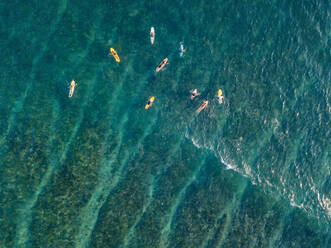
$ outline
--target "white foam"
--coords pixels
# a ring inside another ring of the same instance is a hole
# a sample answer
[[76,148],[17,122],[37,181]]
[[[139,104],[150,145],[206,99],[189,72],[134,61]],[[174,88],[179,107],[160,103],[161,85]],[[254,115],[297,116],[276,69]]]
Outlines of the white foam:
[[[268,193],[280,193],[283,197],[288,198],[291,205],[295,207],[301,208],[308,213],[312,214],[318,218],[317,214],[325,211],[329,217],[331,214],[331,199],[322,194],[314,187],[312,188],[313,194],[310,191],[305,194],[301,191],[297,192],[298,189],[304,189],[306,184],[305,181],[308,179],[299,171],[303,169],[295,162],[297,157],[298,147],[303,138],[300,137],[295,140],[292,147],[289,151],[285,161],[285,167],[279,171],[273,166],[269,169],[271,174],[265,173],[259,173],[266,168],[260,168],[258,163],[256,171],[245,158],[244,155],[245,150],[242,146],[243,139],[241,137],[235,140],[229,140],[233,143],[231,147],[235,149],[237,159],[235,163],[231,157],[232,152],[227,152],[227,147],[221,139],[215,140],[216,141],[214,146],[206,140],[203,132],[207,128],[203,127],[201,132],[198,135],[186,133],[185,137],[189,139],[197,149],[204,149],[213,151],[215,155],[226,167],[226,169],[231,169],[250,179],[252,184],[260,184]],[[270,138],[272,134],[276,134],[279,139],[287,138],[289,133],[288,129],[284,131],[279,130],[282,121],[281,117],[277,118],[275,117],[271,119],[270,134]],[[293,164],[296,168],[295,174],[297,180],[293,182],[289,176],[288,170]],[[268,142],[262,142],[264,146],[268,145]],[[311,180],[311,185],[314,185],[312,178]],[[296,92],[301,95],[303,92]],[[317,205],[319,209],[315,209]]]
[[318,195],[319,201],[323,208],[327,210],[327,215],[328,213],[329,218],[331,218],[331,199],[326,196],[323,194],[321,198],[319,194]]
[[200,145],[198,141],[198,140],[193,137],[190,137],[190,136],[186,130],[185,137],[188,139],[193,143],[193,145],[199,149],[203,149],[203,148],[207,150],[213,151],[216,157],[219,157],[221,162],[226,166],[226,169],[236,170],[236,166],[225,160],[221,154],[220,153],[218,148],[215,152],[214,146],[205,144],[204,145]]

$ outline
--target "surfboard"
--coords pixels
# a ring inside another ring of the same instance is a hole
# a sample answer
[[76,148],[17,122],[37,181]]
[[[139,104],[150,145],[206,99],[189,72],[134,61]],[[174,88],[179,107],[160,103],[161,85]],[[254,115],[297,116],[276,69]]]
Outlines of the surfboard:
[[75,88],[77,85],[77,83],[73,80],[72,79],[70,86],[69,97],[70,99],[73,95]]
[[167,64],[168,60],[168,58],[165,58],[159,65],[156,69],[156,72],[159,72],[162,68],[163,70],[163,67]]
[[145,106],[145,109],[147,109],[151,107],[155,99],[154,95],[153,97],[150,98],[148,102]]
[[153,45],[155,38],[155,31],[154,27],[151,27],[150,36],[150,40],[152,45]]
[[119,64],[120,60],[120,59],[115,49],[114,48],[110,48],[110,52],[115,59],[117,63],[118,62]]

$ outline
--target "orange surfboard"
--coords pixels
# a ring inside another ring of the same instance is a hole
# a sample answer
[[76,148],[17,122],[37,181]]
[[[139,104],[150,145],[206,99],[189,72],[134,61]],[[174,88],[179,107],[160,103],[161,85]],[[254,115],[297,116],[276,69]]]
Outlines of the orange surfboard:
[[168,58],[165,58],[159,65],[156,69],[156,72],[158,72],[164,68],[164,67],[168,62]]

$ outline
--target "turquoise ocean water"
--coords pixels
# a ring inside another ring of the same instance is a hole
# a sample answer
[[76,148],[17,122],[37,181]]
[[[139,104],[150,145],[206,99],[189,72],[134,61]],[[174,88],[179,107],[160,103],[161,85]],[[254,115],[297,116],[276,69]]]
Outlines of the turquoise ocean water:
[[[0,2],[0,46],[1,50],[0,93],[0,247],[236,247],[331,247],[331,189],[330,146],[331,8],[328,0],[300,1],[224,1],[209,0],[155,1],[101,0],[89,1],[67,0],[23,1],[13,0]],[[73,78],[78,84],[73,97],[68,99],[69,83]],[[167,56],[170,64],[156,75],[155,68]],[[121,59],[119,65],[109,54],[109,47],[115,47]],[[209,100],[209,106],[197,116],[195,112],[205,98]],[[155,26],[156,36],[154,46],[149,42],[150,27]],[[223,89],[224,103],[219,105],[215,96],[219,88]],[[147,112],[144,107],[150,96],[157,97],[154,104]],[[196,88],[202,93],[192,102],[189,91]],[[187,48],[184,57],[179,56],[180,41]]]

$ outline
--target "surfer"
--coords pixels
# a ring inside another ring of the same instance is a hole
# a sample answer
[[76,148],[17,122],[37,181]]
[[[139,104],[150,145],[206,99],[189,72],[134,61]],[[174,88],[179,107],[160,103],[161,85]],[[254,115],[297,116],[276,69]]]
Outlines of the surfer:
[[198,93],[197,89],[192,90],[190,91],[191,95],[190,99],[192,100],[197,96],[201,94],[199,93]]
[[163,70],[163,68],[168,62],[168,58],[165,58],[159,65],[156,69],[156,72],[159,72],[162,68]]
[[120,59],[115,49],[114,48],[110,48],[110,52],[115,59],[118,64],[120,61]]
[[150,36],[151,44],[153,45],[155,38],[155,31],[154,27],[151,27]]
[[70,84],[69,98],[71,98],[73,95],[75,88],[77,85],[77,84],[73,79]]
[[204,100],[203,103],[196,112],[198,114],[204,109],[207,107],[209,102],[206,100]]
[[184,47],[184,46],[183,42],[180,42],[180,54],[179,52],[180,56],[181,57],[182,57],[186,50]]
[[155,98],[153,95],[148,101],[146,105],[145,104],[145,109],[147,109],[151,107],[155,99]]
[[222,90],[220,89],[219,88],[217,96],[218,100],[218,103],[221,104],[222,104],[222,103],[224,96],[222,94]]

